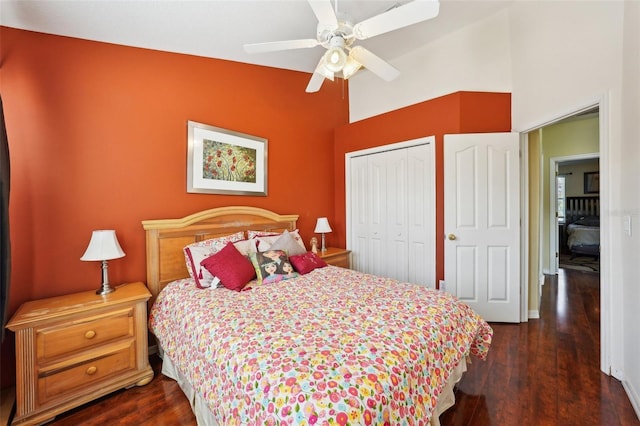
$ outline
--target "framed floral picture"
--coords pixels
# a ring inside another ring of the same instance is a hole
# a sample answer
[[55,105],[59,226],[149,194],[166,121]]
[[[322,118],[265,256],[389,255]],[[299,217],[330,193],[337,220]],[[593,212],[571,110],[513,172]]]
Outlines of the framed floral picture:
[[267,196],[267,139],[211,126],[193,121],[188,121],[187,180],[187,192],[217,194]]

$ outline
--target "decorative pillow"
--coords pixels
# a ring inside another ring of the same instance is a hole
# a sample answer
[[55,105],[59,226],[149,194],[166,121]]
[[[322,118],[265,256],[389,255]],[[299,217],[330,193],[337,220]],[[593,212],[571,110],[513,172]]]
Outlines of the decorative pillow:
[[231,290],[240,291],[245,285],[256,277],[256,273],[252,264],[245,256],[241,254],[231,241],[227,245],[215,254],[204,259],[201,264],[206,270],[219,279],[223,286]]
[[253,239],[262,236],[277,236],[281,234],[277,232],[263,231],[251,230],[247,230],[247,238],[249,239]]
[[[283,234],[289,234],[300,246],[305,252],[307,251],[306,247],[302,239],[299,234],[299,232],[296,228],[296,230],[290,232],[286,230],[281,234],[277,234],[261,235],[249,234],[254,236],[248,238],[257,238],[259,242],[258,251],[265,251],[269,249]],[[248,231],[248,233],[254,232],[256,231]]]
[[256,285],[267,284],[297,277],[299,274],[295,271],[284,250],[268,250],[264,252],[251,253],[250,256],[257,278]]
[[[267,249],[272,250],[285,250],[289,256],[298,255],[306,253],[306,249],[300,246],[294,238],[292,233],[286,231],[278,237]],[[257,240],[262,243],[262,237],[258,237]]]
[[210,239],[187,245],[183,250],[185,257],[186,264],[189,274],[196,284],[197,288],[209,288],[214,278],[205,268],[201,267],[202,260],[214,254],[223,248],[229,242],[234,242],[244,239],[244,232],[238,232],[233,234],[221,237]]
[[245,240],[237,241],[233,243],[237,250],[244,256],[248,257],[251,253],[255,253],[257,250],[256,246],[257,240],[255,239],[247,239]]
[[291,256],[290,261],[294,267],[296,271],[303,275],[308,273],[315,269],[320,268],[327,266],[327,263],[323,260],[316,254],[312,252],[307,252],[300,255]]

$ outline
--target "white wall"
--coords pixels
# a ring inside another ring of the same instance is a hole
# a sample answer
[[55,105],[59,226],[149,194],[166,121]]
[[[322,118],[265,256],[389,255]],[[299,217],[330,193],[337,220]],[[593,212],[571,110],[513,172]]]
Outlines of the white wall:
[[638,306],[640,299],[640,214],[640,147],[639,139],[640,131],[640,59],[640,1],[625,2],[624,38],[623,43],[623,78],[621,142],[620,150],[622,154],[620,180],[621,192],[620,211],[622,218],[628,215],[632,218],[632,231],[631,236],[624,234],[621,240],[621,280],[623,284],[623,301],[624,370],[626,377],[622,382],[640,417],[640,367],[638,361],[640,357],[640,340],[638,324],[640,324],[640,310]]
[[598,158],[593,160],[585,160],[575,163],[571,163],[566,165],[563,163],[559,163],[558,170],[559,175],[565,175],[565,193],[567,197],[571,197],[595,195],[598,194],[584,194],[584,174],[587,173],[597,171],[599,170],[599,162]]
[[369,72],[360,72],[349,80],[350,112],[350,121],[353,122],[389,111],[461,90],[470,91],[511,92],[509,27],[507,11],[502,11],[465,29],[450,34],[410,54],[402,56],[391,63],[401,71],[399,77],[391,82],[386,82]]
[[[608,361],[615,376],[621,379],[640,417],[640,329],[628,325],[640,323],[640,312],[637,308],[640,295],[638,254],[640,250],[640,174],[639,123],[640,29],[639,1],[579,1],[537,2],[515,2],[510,8],[398,59],[392,63],[403,72],[397,82],[383,83],[366,72],[350,81],[350,106],[351,122],[460,90],[503,91],[512,92],[512,124],[515,131],[529,130],[583,107],[598,103],[602,105],[601,137],[607,141],[601,154],[601,200],[608,209],[601,211],[601,224],[607,231],[602,243],[610,262],[602,267],[603,282],[611,287],[603,293],[602,303],[608,306],[610,316],[605,334],[609,339],[602,351],[611,357]],[[634,233],[629,237],[623,233],[622,221],[627,214],[633,217]]]

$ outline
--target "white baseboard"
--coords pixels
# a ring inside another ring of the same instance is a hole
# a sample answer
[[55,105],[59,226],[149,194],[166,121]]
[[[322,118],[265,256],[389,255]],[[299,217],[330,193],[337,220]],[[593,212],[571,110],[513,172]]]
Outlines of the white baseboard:
[[528,313],[528,318],[531,319],[540,319],[539,310],[529,310]]
[[610,375],[618,380],[622,383],[624,383],[626,379],[622,370],[612,367],[610,367]]
[[632,384],[623,379],[622,384],[636,413],[639,420],[640,418],[640,397],[638,391],[634,389]]

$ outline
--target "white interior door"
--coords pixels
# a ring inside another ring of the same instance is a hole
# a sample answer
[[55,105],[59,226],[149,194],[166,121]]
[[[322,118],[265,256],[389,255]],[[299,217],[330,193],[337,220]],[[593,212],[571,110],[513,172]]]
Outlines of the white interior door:
[[515,133],[488,134],[475,134],[444,135],[445,254],[445,281],[447,290],[469,305],[488,321],[503,322],[520,322],[520,266],[519,135]]

